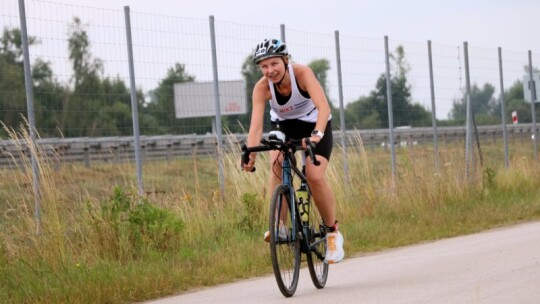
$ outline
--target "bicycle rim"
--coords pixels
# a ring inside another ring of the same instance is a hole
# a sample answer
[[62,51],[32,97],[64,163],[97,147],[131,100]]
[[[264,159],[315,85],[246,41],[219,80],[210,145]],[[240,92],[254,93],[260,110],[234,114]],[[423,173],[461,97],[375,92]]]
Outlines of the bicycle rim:
[[273,195],[270,208],[270,225],[269,229],[270,233],[270,248],[273,268],[277,284],[280,290],[285,297],[291,297],[295,293],[298,283],[300,267],[300,245],[298,237],[292,238],[291,232],[293,223],[297,223],[292,218],[288,207],[291,202],[290,192],[288,187],[284,185],[279,185],[276,189]]
[[307,260],[309,272],[313,283],[316,288],[320,289],[324,287],[327,281],[329,265],[323,261],[326,253],[326,238],[322,228],[324,225],[321,217],[316,207],[310,201],[311,205],[309,216],[309,225],[310,229],[309,238],[309,244],[313,246],[311,250],[307,255]]

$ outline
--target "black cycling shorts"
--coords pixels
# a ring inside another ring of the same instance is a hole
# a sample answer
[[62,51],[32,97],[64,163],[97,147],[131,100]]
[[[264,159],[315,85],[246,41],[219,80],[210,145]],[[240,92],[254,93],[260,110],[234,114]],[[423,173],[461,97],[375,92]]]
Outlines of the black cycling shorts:
[[[276,122],[272,121],[271,124],[271,131],[278,130],[282,132],[286,135],[286,139],[299,139],[307,137],[311,137],[311,134],[314,129],[316,124],[295,119],[296,120],[285,120]],[[314,149],[314,153],[324,157],[328,160],[330,160],[333,144],[333,138],[332,133],[331,120],[329,120],[326,127],[324,131],[324,135],[321,141],[316,144],[316,148]],[[307,157],[307,151],[306,154]]]

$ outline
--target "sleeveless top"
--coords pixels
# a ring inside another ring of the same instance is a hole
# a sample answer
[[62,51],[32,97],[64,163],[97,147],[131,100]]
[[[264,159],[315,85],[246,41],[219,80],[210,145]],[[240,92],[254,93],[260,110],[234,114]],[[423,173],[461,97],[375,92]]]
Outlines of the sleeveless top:
[[288,68],[291,81],[291,94],[289,97],[285,97],[279,94],[275,88],[273,83],[269,80],[268,81],[272,97],[270,101],[270,108],[271,106],[270,114],[272,122],[296,119],[308,122],[315,123],[317,120],[318,111],[307,93],[308,92],[304,92],[307,96],[306,98],[300,91],[293,70],[292,64],[288,64]]

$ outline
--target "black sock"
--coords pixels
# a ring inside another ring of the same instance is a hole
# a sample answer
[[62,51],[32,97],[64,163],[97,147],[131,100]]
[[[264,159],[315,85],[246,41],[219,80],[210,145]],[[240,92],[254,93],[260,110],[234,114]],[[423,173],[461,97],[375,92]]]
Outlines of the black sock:
[[336,220],[333,226],[330,227],[325,225],[326,226],[326,230],[329,232],[331,232],[331,233],[336,231],[337,229],[338,231],[338,221]]

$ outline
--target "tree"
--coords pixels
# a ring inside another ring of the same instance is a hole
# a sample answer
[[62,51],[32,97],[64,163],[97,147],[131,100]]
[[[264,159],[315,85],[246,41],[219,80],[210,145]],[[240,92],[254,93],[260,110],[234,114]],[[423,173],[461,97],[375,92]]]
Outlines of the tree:
[[[59,127],[66,136],[93,136],[126,135],[132,134],[132,126],[130,93],[124,82],[118,77],[113,79],[103,76],[103,65],[102,60],[93,56],[91,52],[91,44],[85,26],[79,18],[75,17],[69,27],[68,34],[68,44],[69,58],[72,64],[73,71],[72,84],[73,90],[63,99],[61,108],[63,115]],[[139,108],[143,103],[142,92],[138,91],[137,100]]]
[[[4,28],[3,35],[1,41],[0,55],[8,62],[13,63],[17,63],[22,65],[23,60],[22,39],[22,35],[20,29],[10,29]],[[28,41],[29,47],[37,43],[36,37],[28,36]]]
[[[401,46],[397,46],[395,53],[391,55],[392,67],[392,73],[390,82],[392,95],[392,108],[394,127],[403,126],[426,126],[431,124],[431,116],[429,112],[419,104],[413,102],[411,95],[411,87],[408,82],[407,78],[407,74],[410,69],[405,57],[405,49]],[[366,97],[362,97],[346,106],[346,119],[347,128],[388,128],[389,124],[387,92],[387,84],[385,74],[381,74],[376,82],[375,89]]]
[[63,100],[62,111],[62,122],[59,127],[63,131],[66,136],[93,136],[98,135],[96,128],[100,123],[96,121],[100,116],[96,114],[106,105],[102,100],[103,94],[101,87],[101,76],[103,69],[101,60],[93,58],[90,49],[90,41],[84,25],[78,17],[74,17],[73,22],[69,25],[68,36],[68,44],[69,58],[72,64],[73,72],[72,82],[73,84],[73,91]]
[[396,49],[394,53],[389,54],[390,58],[391,59],[395,62],[395,66],[392,66],[395,71],[394,74],[395,75],[399,78],[406,78],[406,74],[410,71],[410,66],[406,60],[405,55],[405,51],[403,46],[399,45]]
[[[252,55],[248,55],[245,60],[243,64],[241,73],[246,83],[246,96],[248,97],[248,101],[251,101],[254,86],[259,80],[263,76],[261,71],[258,65],[254,63]],[[250,113],[252,108],[251,102],[248,102],[248,113]]]
[[330,68],[330,65],[328,60],[324,58],[320,59],[318,59],[311,61],[308,65],[313,71],[315,75],[322,87],[327,96],[328,96],[328,92],[327,73]]
[[[0,50],[0,103],[5,111],[0,111],[0,120],[8,127],[16,128],[23,122],[22,118],[26,116],[26,109],[25,86],[23,68],[21,34],[19,29],[10,29],[5,28],[2,36]],[[28,43],[35,43],[35,39],[30,37]],[[0,135],[4,133],[3,128],[0,128]]]
[[97,82],[99,82],[100,75],[103,71],[103,64],[101,60],[93,57],[90,51],[90,43],[89,38],[84,26],[79,18],[75,17],[69,28],[69,35],[68,43],[69,53],[69,58],[72,63],[75,91],[78,91],[95,87]]
[[63,135],[57,133],[58,129],[62,124],[62,118],[61,113],[63,105],[63,102],[67,97],[69,93],[69,89],[61,85],[54,77],[52,69],[49,62],[45,62],[38,58],[32,68],[32,74],[34,81],[34,97],[36,124],[39,133],[42,137],[57,136]]
[[[168,133],[179,134],[194,133],[203,133],[211,131],[211,120],[208,118],[194,118],[178,119],[175,117],[174,96],[174,83],[180,83],[191,82],[195,80],[195,76],[191,75],[186,72],[184,64],[177,63],[167,70],[166,76],[160,81],[158,87],[149,93],[154,97],[143,110],[145,116],[151,116],[144,119],[153,126],[155,133],[161,134]],[[158,121],[158,126],[154,125]]]
[[530,102],[525,101],[524,96],[523,82],[517,80],[509,89],[505,94],[506,108],[506,114],[505,112],[506,119],[506,123],[512,123],[512,112],[516,111],[519,123],[528,123],[532,122],[531,107]]
[[[0,120],[9,127],[16,128],[23,122],[23,118],[27,116],[26,93],[23,63],[22,36],[20,29],[10,29],[5,28],[3,32],[0,48],[0,102],[7,111],[0,112]],[[41,136],[48,136],[48,130],[54,127],[57,117],[51,110],[57,108],[56,102],[60,99],[53,94],[60,94],[64,91],[60,84],[54,79],[52,70],[50,63],[38,58],[31,67],[32,71],[36,128]],[[38,43],[36,37],[29,37],[28,42],[30,47]]]
[[330,69],[330,65],[328,59],[322,58],[311,61],[308,65],[311,68],[324,91],[329,103],[331,110],[332,115],[336,119],[333,121],[339,120],[340,114],[339,109],[334,106],[333,102],[329,99],[328,84],[328,72]]
[[[479,115],[484,118],[481,120],[476,120],[477,124],[492,123],[490,122],[496,121],[497,117],[500,117],[500,105],[493,96],[495,91],[495,87],[487,82],[481,89],[475,84],[471,87],[470,98],[471,108],[474,115]],[[448,117],[460,123],[465,123],[466,117],[467,96],[465,92],[461,99],[454,100],[452,108]],[[487,117],[492,116],[491,119]]]

